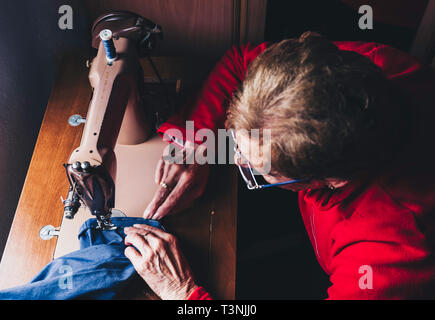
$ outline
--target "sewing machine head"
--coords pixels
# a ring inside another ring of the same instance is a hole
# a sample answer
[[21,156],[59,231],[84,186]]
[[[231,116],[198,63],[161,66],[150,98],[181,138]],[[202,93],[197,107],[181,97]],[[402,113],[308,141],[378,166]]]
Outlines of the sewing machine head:
[[133,144],[144,142],[149,136],[153,127],[152,123],[153,115],[147,112],[142,100],[143,78],[143,73],[138,59],[153,49],[157,36],[163,35],[160,26],[138,15],[128,12],[110,12],[101,16],[96,20],[92,28],[93,47],[98,49],[97,55],[92,61],[89,74],[89,78],[93,91],[86,118],[84,127],[80,146],[73,151],[67,164],[64,165],[70,187],[67,198],[63,201],[65,218],[73,219],[81,205],[85,205],[97,219],[100,229],[113,229],[114,227],[110,220],[115,200],[116,160],[114,149],[116,143]]

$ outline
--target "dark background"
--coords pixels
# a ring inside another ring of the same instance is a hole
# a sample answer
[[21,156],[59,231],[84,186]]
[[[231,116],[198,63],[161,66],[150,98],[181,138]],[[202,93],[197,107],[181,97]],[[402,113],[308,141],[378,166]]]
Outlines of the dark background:
[[[317,31],[332,41],[360,41],[384,43],[405,51],[409,51],[427,1],[423,0],[408,1],[404,0],[361,1],[353,0],[342,1],[338,0],[331,0],[321,1],[317,0],[295,1],[272,0],[268,2],[265,32],[265,41],[277,41],[287,38],[294,38],[306,31]],[[361,16],[358,12],[359,3],[364,4],[372,4],[374,19],[373,29],[361,30],[358,26],[358,21]]]

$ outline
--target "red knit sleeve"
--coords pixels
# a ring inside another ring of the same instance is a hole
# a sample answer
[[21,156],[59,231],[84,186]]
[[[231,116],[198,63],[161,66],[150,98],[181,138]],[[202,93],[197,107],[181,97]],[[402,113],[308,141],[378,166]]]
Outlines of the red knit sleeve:
[[188,300],[212,300],[211,296],[207,293],[203,287],[199,287],[189,296]]
[[[195,132],[200,129],[205,128],[215,131],[219,128],[223,128],[228,104],[234,92],[238,89],[244,78],[246,70],[250,62],[262,52],[267,46],[266,42],[258,46],[253,46],[249,44],[241,47],[234,47],[225,54],[213,69],[203,86],[195,105],[188,119],[179,114],[173,116],[159,127],[158,133],[165,138],[168,136],[175,137],[183,141],[187,141],[202,143],[195,138]],[[186,120],[193,121],[193,125],[192,130],[186,129]]]

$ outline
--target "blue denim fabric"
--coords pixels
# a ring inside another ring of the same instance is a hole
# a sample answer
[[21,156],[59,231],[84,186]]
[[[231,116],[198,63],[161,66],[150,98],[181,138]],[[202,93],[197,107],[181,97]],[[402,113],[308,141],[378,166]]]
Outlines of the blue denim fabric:
[[125,234],[122,228],[136,224],[145,224],[165,230],[158,221],[132,217],[120,218],[114,217],[111,222],[119,228],[112,231],[96,229],[97,223],[96,219],[90,219],[81,226],[79,233],[80,250],[55,259],[42,269],[36,277],[27,284],[20,286],[0,291],[0,299],[27,300],[53,300],[76,299],[111,299],[122,298],[127,290],[136,287],[131,282],[139,282],[143,285],[144,281],[139,277],[130,261],[125,257],[124,252],[125,247],[124,242]]

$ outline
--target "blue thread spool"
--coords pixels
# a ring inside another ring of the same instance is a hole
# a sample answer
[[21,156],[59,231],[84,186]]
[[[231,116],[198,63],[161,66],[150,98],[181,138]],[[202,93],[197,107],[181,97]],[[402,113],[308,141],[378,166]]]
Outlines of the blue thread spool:
[[106,58],[109,64],[116,60],[117,56],[116,51],[112,37],[112,31],[108,29],[103,29],[99,34],[101,40],[102,40],[106,55]]

